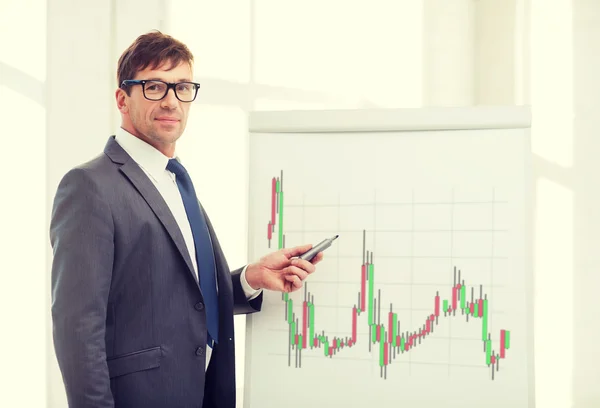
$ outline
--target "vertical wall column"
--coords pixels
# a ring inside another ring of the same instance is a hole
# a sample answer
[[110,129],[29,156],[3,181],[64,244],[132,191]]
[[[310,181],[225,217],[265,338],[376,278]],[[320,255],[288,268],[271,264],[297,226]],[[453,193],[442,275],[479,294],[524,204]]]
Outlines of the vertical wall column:
[[573,305],[572,309],[573,331],[572,363],[573,369],[571,380],[573,397],[571,403],[574,408],[594,407],[600,405],[600,389],[597,382],[600,377],[600,351],[597,346],[599,330],[598,325],[589,314],[581,315],[580,310],[592,310],[596,307],[600,282],[600,254],[598,250],[600,246],[600,187],[598,182],[600,146],[598,131],[600,127],[600,79],[598,75],[600,71],[600,3],[596,0],[572,0],[572,51],[573,55],[572,68],[572,111],[564,110],[563,115],[573,119],[573,150],[574,172],[571,178],[574,184],[573,229],[575,238],[573,252]]
[[516,20],[517,0],[478,0],[474,2],[475,8],[475,28],[474,32],[475,46],[474,62],[475,66],[474,87],[475,91],[474,96],[476,105],[511,105],[516,103],[516,92],[517,48],[517,35],[521,34],[522,30],[518,29]]
[[475,25],[475,13],[474,0],[423,0],[424,11],[423,38],[423,106],[469,106],[474,104],[475,98],[475,43],[474,39]]

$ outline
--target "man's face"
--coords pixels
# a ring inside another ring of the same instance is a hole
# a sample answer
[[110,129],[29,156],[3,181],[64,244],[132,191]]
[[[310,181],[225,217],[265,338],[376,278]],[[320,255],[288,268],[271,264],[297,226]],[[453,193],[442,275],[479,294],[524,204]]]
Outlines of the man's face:
[[[175,149],[175,143],[182,134],[185,128],[188,114],[191,104],[179,101],[175,95],[174,90],[170,89],[165,97],[158,101],[152,101],[145,98],[142,85],[133,85],[130,89],[130,97],[121,89],[117,90],[117,103],[123,118],[123,128],[156,148],[169,157],[173,156]],[[134,79],[139,80],[160,80],[170,83],[194,80],[192,70],[188,62],[183,62],[169,70],[171,62],[167,62],[155,69],[149,67],[142,71],[138,72]]]

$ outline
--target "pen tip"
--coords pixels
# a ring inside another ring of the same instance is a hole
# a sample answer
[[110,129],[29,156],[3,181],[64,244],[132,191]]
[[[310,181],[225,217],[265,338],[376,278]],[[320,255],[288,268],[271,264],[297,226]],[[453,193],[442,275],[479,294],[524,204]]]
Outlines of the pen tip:
[[338,235],[335,235],[333,239],[337,239],[339,237],[339,233]]

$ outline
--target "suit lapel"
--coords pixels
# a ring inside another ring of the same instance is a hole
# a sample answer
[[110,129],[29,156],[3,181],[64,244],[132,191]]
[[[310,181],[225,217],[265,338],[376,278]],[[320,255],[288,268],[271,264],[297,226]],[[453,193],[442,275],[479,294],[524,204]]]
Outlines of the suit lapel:
[[173,241],[184,260],[193,279],[197,282],[197,278],[193,266],[185,241],[177,223],[166,203],[158,191],[141,169],[118,144],[111,136],[105,148],[105,152],[110,159],[114,162],[122,165],[118,168],[130,181],[147,203],[165,228]]

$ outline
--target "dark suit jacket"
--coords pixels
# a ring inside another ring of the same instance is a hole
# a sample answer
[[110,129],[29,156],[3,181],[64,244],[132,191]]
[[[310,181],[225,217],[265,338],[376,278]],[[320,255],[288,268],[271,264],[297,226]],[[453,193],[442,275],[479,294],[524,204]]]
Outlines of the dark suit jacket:
[[205,374],[207,329],[202,294],[196,281],[184,239],[166,203],[143,171],[117,143],[112,136],[108,141],[104,152],[93,160],[69,171],[61,181],[56,194],[51,218],[50,235],[54,255],[52,269],[52,311],[54,344],[70,407],[165,408],[235,408],[234,314],[260,311],[262,295],[248,302],[240,284],[241,269],[230,272],[214,231],[208,220],[216,258],[220,313],[219,344],[214,347],[210,364]]

